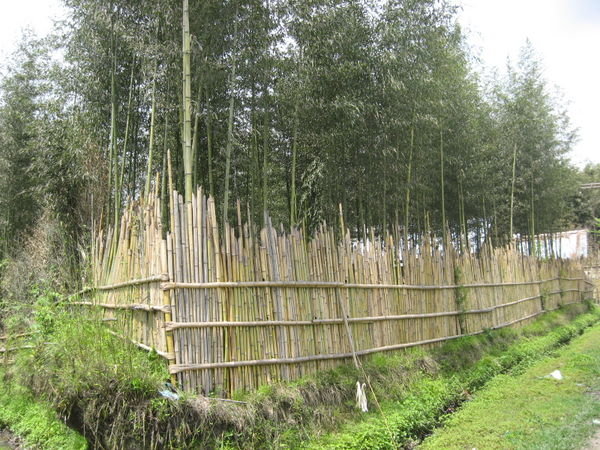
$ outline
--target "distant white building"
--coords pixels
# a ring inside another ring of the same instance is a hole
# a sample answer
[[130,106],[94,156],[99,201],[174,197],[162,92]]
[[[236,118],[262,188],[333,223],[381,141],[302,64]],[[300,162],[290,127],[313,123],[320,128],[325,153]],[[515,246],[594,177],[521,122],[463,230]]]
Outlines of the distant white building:
[[[549,234],[536,235],[534,241],[536,248],[535,253],[541,257],[553,256],[554,255],[563,258],[579,258],[588,256],[589,230],[584,229],[582,230],[575,230]],[[529,253],[529,243],[526,237],[521,241],[518,237],[516,241],[520,243],[519,247],[523,253]]]

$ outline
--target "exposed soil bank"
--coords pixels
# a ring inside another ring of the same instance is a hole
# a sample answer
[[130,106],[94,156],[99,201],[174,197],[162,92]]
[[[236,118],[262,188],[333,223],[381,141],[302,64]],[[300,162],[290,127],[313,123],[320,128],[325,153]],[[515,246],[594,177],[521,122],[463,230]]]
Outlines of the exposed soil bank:
[[0,430],[0,450],[16,450],[20,448],[19,439],[7,430],[3,429],[5,430]]

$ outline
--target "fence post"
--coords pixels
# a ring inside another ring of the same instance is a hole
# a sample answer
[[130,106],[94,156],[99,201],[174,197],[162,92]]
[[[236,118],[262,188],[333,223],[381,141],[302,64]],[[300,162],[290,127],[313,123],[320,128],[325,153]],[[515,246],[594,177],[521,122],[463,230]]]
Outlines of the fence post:
[[[167,352],[169,356],[168,363],[169,368],[176,363],[174,345],[173,330],[168,331],[163,327],[162,329],[165,334],[165,339],[167,347]],[[168,289],[162,289],[162,300],[163,306],[169,306],[169,311],[164,313],[164,322],[172,322],[172,308],[170,290]],[[163,274],[168,274],[167,249],[167,245],[166,240],[162,239],[161,242],[161,270]],[[175,373],[170,375],[172,385],[176,385],[177,381]],[[169,282],[174,281],[169,278]]]
[[458,325],[458,329],[461,334],[465,334],[467,330],[466,321],[465,309],[465,305],[467,297],[466,292],[466,288],[460,284],[462,284],[462,271],[459,265],[455,265],[454,270],[454,284],[457,286],[454,290],[456,306],[459,313],[457,316]]

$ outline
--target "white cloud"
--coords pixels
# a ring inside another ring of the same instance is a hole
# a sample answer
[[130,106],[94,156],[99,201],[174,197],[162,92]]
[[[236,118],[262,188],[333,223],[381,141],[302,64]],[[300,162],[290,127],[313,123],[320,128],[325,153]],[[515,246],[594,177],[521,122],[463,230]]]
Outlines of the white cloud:
[[11,0],[0,0],[0,61],[4,62],[6,59],[15,48],[15,44],[19,41],[23,29],[30,28],[39,36],[43,36],[47,34],[51,31],[53,24],[52,19],[60,17],[65,13],[60,0],[30,0],[26,1],[20,0],[15,1]]
[[466,0],[461,3],[460,22],[469,34],[472,45],[481,49],[481,56],[486,65],[499,67],[503,71],[508,56],[513,62],[517,59],[520,48],[528,37],[543,61],[545,79],[552,85],[557,85],[564,94],[573,125],[579,128],[580,139],[571,156],[574,163],[581,164],[588,160],[600,164],[600,125],[598,121],[598,110],[600,103],[600,62],[596,56],[600,45],[600,1],[592,0]]

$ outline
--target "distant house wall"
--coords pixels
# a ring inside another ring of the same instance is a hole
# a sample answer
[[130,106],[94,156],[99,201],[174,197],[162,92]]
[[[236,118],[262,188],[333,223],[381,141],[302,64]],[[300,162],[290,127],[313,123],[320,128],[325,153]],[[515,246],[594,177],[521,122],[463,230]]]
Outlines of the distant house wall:
[[[534,240],[536,248],[534,253],[541,257],[556,256],[572,259],[576,258],[587,257],[589,252],[589,229],[566,231],[557,233],[537,235]],[[529,240],[525,237],[521,239],[517,238],[518,246],[523,253],[529,254]]]

